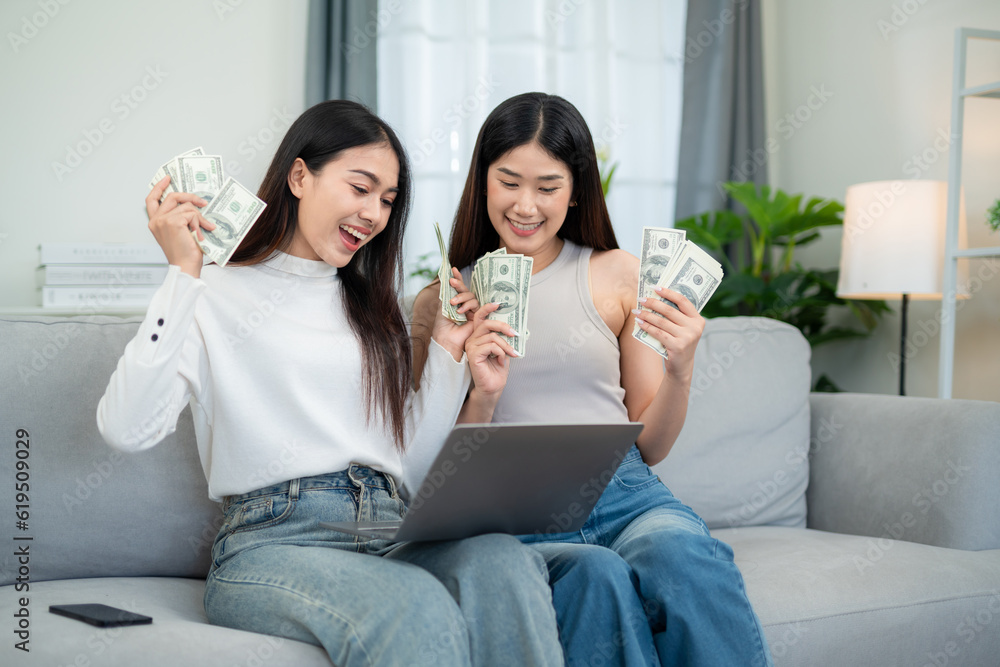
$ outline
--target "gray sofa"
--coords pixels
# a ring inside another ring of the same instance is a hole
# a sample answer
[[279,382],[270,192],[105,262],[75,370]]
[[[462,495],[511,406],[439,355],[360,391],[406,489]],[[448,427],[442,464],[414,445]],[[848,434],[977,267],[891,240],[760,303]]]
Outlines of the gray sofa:
[[[763,623],[777,665],[998,665],[1000,656],[1000,404],[866,395],[809,395],[809,348],[795,329],[770,320],[736,318],[711,321],[700,345],[688,421],[672,454],[655,469],[677,495],[703,514],[717,536],[733,546],[751,599]],[[299,642],[208,625],[202,606],[203,578],[208,569],[210,545],[221,522],[219,506],[209,501],[186,410],[175,433],[151,450],[127,456],[106,447],[95,428],[94,411],[123,347],[136,331],[138,321],[113,318],[7,318],[0,318],[0,438],[0,507],[4,508],[0,565],[0,665],[187,665],[329,665],[322,649]],[[49,604],[99,602],[153,616],[153,625],[104,630],[48,613]],[[16,497],[18,481],[27,484],[26,496]],[[30,653],[15,648],[26,639]]]

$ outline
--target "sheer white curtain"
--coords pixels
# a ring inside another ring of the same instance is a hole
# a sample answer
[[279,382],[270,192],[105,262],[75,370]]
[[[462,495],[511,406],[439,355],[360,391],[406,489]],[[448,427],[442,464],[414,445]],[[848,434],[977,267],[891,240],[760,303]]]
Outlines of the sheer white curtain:
[[679,136],[686,1],[675,0],[380,0],[378,14],[371,19],[378,24],[378,111],[401,135],[414,166],[415,196],[407,242],[407,268],[412,270],[421,255],[432,253],[429,263],[436,268],[437,256],[433,222],[438,221],[447,237],[468,168],[476,135],[485,117],[501,101],[521,92],[540,91],[561,95],[577,106],[588,123],[598,148],[606,148],[611,163],[618,162],[608,201],[620,245],[637,255],[643,225],[669,226],[673,221]]

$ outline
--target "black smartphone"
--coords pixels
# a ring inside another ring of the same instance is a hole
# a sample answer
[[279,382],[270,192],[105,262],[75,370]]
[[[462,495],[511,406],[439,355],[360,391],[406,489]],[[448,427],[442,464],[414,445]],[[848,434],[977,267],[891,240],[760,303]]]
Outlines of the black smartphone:
[[147,616],[102,604],[72,604],[68,605],[50,605],[49,612],[75,619],[100,627],[113,627],[144,624],[152,624],[152,618]]

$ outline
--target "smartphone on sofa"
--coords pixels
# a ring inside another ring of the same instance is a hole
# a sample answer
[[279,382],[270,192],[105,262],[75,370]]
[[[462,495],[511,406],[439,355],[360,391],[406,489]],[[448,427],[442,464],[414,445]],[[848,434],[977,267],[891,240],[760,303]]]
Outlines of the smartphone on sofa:
[[70,604],[68,605],[51,605],[48,610],[52,613],[79,620],[100,627],[113,627],[153,623],[151,617],[102,604]]

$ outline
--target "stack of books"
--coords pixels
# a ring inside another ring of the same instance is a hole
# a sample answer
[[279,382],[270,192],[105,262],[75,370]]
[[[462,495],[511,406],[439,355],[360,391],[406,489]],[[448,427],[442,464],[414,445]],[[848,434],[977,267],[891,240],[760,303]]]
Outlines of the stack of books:
[[62,309],[84,308],[103,310],[144,310],[165,278],[168,267],[167,260],[159,246],[154,243],[44,243],[39,246],[40,262],[36,274],[41,306],[45,308]]

